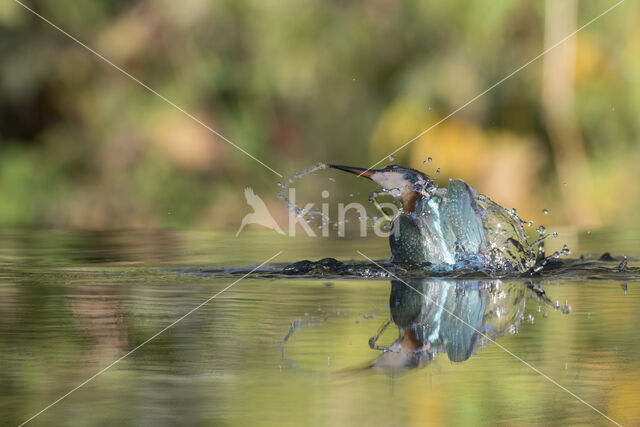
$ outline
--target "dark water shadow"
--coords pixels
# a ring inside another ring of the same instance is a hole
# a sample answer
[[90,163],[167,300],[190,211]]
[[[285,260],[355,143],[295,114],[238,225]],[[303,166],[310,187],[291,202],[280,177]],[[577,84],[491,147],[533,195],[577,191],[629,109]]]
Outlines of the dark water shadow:
[[316,261],[303,260],[291,264],[281,263],[268,264],[254,271],[252,266],[242,267],[202,268],[179,268],[168,270],[175,273],[217,278],[237,278],[247,275],[251,278],[295,278],[309,280],[319,279],[368,280],[387,280],[397,277],[412,279],[440,278],[447,279],[494,279],[517,278],[570,280],[615,280],[631,282],[640,282],[640,267],[637,260],[624,257],[612,257],[608,253],[601,256],[583,256],[576,258],[551,259],[538,272],[516,273],[500,273],[473,265],[458,264],[454,265],[415,265],[390,262],[388,259],[376,260],[374,264],[368,261],[353,260],[339,261],[333,258],[326,258]]

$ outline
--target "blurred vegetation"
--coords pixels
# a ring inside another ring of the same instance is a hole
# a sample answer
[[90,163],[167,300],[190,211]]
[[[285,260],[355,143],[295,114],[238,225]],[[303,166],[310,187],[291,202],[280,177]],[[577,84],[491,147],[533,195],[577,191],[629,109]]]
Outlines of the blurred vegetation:
[[[283,1],[231,0],[217,2],[156,0],[93,2],[31,0],[26,4],[286,176],[321,161],[367,166],[377,161],[615,3],[590,0],[531,2],[515,0],[441,2],[375,0],[359,1]],[[276,182],[280,179],[14,2],[0,3],[0,226],[104,229],[152,227],[235,228],[247,210],[241,190],[250,185],[271,206],[276,205]],[[640,197],[638,185],[640,90],[640,28],[637,24],[640,4],[627,2],[396,154],[394,162],[421,168],[432,175],[440,165],[443,184],[450,177],[461,177],[506,207],[516,207],[523,217],[550,223],[589,227],[637,222]],[[343,187],[336,196],[348,194],[352,189]],[[318,194],[326,179],[315,184]]]

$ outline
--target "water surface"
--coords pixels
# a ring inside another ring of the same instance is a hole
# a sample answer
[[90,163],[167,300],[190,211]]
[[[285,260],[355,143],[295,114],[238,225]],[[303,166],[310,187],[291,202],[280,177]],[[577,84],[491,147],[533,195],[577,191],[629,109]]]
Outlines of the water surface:
[[[424,424],[606,424],[610,422],[506,352],[511,351],[622,425],[640,424],[640,340],[637,329],[640,319],[640,295],[636,273],[614,274],[623,254],[629,256],[632,269],[638,265],[640,232],[566,233],[560,234],[576,254],[591,254],[594,261],[605,251],[616,258],[603,265],[610,270],[583,272],[576,270],[534,278],[425,278],[414,284],[447,307],[497,342],[493,343],[453,320],[442,320],[440,332],[464,351],[448,351],[446,343],[435,340],[421,363],[380,362],[401,336],[401,329],[422,313],[424,323],[436,327],[436,312],[389,277],[286,277],[276,273],[279,266],[303,259],[315,260],[329,256],[345,261],[363,261],[357,250],[376,260],[389,256],[385,240],[311,240],[281,237],[271,233],[247,233],[236,239],[232,234],[155,232],[139,233],[67,233],[57,232],[3,233],[0,243],[0,411],[3,425],[18,425],[236,280],[234,267],[256,266],[282,249],[272,273],[249,276],[30,422],[34,425],[235,425]],[[392,321],[371,347],[370,340],[392,316],[401,326]],[[193,274],[204,269],[225,274]]]

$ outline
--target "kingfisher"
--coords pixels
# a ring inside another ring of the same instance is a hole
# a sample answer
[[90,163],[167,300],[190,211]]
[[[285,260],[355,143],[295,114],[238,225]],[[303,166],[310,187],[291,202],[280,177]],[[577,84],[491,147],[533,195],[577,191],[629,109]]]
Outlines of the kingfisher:
[[390,165],[380,169],[371,169],[329,164],[330,168],[341,170],[372,180],[399,202],[401,209],[392,220],[389,241],[393,262],[421,265],[476,266],[502,270],[528,271],[535,263],[536,257],[532,245],[528,243],[521,221],[513,211],[509,211],[491,200],[460,179],[450,179],[447,188],[439,188],[433,179],[421,171],[397,165]]

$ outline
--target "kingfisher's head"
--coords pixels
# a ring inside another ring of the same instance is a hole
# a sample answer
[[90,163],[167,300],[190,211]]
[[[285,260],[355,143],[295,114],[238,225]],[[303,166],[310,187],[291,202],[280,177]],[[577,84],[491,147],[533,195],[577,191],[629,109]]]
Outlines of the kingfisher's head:
[[433,181],[425,174],[415,169],[394,165],[390,165],[380,169],[365,169],[356,167],[336,165],[328,165],[329,167],[349,172],[370,179],[375,182],[383,188],[390,191],[390,193],[402,201],[404,212],[413,212],[414,210],[416,201],[425,196],[428,189],[433,186]]

